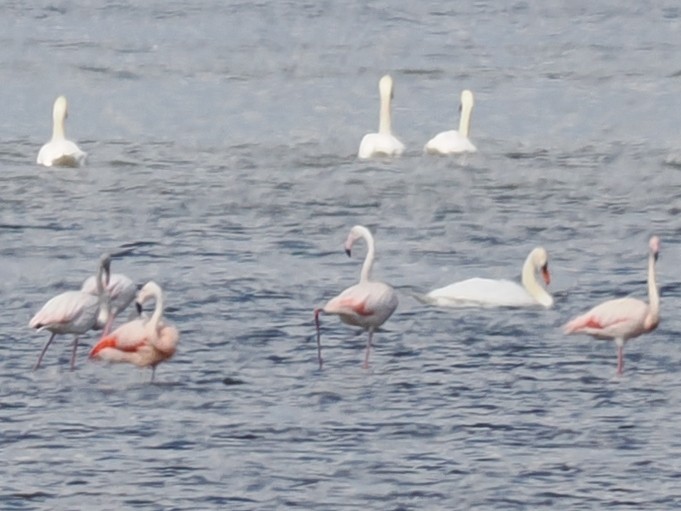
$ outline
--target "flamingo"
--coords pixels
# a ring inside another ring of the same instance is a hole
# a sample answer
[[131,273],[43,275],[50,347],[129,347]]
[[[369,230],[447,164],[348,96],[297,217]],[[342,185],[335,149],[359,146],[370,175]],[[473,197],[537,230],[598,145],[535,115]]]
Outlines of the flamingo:
[[513,281],[482,278],[473,278],[451,284],[442,288],[436,289],[421,297],[416,297],[423,302],[444,307],[482,306],[491,307],[530,307],[540,305],[546,308],[552,307],[554,301],[552,296],[537,282],[536,273],[540,272],[546,286],[550,283],[550,274],[548,268],[548,252],[542,247],[536,247],[530,253],[523,264],[522,273],[522,286]]
[[469,90],[464,90],[461,94],[459,130],[452,130],[441,132],[427,142],[424,148],[424,152],[432,154],[440,154],[444,155],[471,152],[476,152],[478,148],[469,140],[470,125],[471,115],[474,104],[474,100],[473,93]]
[[[115,273],[110,275],[109,284],[105,287],[110,299],[110,307],[108,319],[100,312],[95,328],[99,329],[103,328],[102,336],[109,335],[114,319],[131,304],[137,293],[137,288],[133,281],[124,274]],[[81,291],[92,294],[97,294],[97,284],[95,276],[90,276],[84,282],[81,288]]]
[[108,298],[104,287],[108,282],[110,271],[110,257],[107,253],[100,258],[96,281],[97,287],[97,295],[92,294],[81,291],[68,291],[51,298],[29,322],[29,327],[37,329],[38,331],[47,330],[51,332],[51,336],[44,346],[34,367],[34,371],[38,369],[49,346],[57,334],[74,334],[74,337],[70,369],[74,369],[79,336],[94,328],[101,311],[106,322],[109,305]]
[[378,156],[400,156],[404,151],[404,145],[391,133],[391,101],[393,97],[393,83],[392,79],[389,75],[385,75],[379,80],[380,108],[379,129],[378,133],[371,133],[367,134],[362,138],[358,154],[359,159],[366,159]]
[[53,108],[53,132],[51,140],[42,146],[37,157],[37,163],[49,167],[53,166],[72,167],[78,167],[84,164],[87,154],[79,149],[75,143],[67,139],[65,135],[65,120],[68,116],[67,107],[67,99],[63,96],[59,96],[55,101]]
[[130,363],[140,367],[152,367],[151,381],[154,381],[155,369],[158,364],[171,358],[175,353],[179,338],[179,332],[175,327],[166,323],[163,318],[164,306],[164,294],[160,286],[151,280],[144,285],[137,295],[136,304],[139,312],[146,301],[154,299],[156,308],[150,318],[142,317],[125,323],[108,335],[103,337],[91,350],[90,357],[112,362],[121,362]]
[[622,375],[624,366],[624,359],[623,352],[625,343],[630,339],[652,331],[658,326],[660,319],[660,298],[655,276],[655,264],[657,260],[660,248],[660,239],[656,236],[652,236],[649,242],[648,271],[647,281],[648,289],[648,303],[634,298],[628,297],[610,300],[597,305],[589,311],[573,319],[563,326],[565,334],[585,333],[597,339],[608,340],[614,340],[617,347],[617,374]]
[[392,287],[385,283],[371,280],[370,274],[373,266],[375,251],[374,239],[368,228],[357,224],[351,230],[344,245],[346,253],[350,257],[352,247],[357,240],[364,239],[367,246],[367,253],[361,271],[359,283],[346,289],[337,296],[328,301],[322,308],[318,308],[314,311],[317,334],[318,360],[321,369],[323,362],[321,354],[320,325],[319,317],[321,313],[334,314],[338,315],[343,322],[347,324],[360,327],[368,331],[368,337],[363,367],[368,368],[373,333],[392,315],[398,304],[397,294]]

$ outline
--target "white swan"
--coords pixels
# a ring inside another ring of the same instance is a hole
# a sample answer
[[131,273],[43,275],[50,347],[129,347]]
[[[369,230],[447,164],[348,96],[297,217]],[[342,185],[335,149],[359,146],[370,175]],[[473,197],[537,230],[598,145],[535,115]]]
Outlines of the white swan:
[[474,100],[473,93],[469,90],[464,90],[461,94],[459,130],[452,130],[441,132],[427,142],[424,148],[424,152],[432,154],[439,154],[444,155],[471,152],[476,152],[478,148],[469,140],[470,125],[471,115],[474,104]]
[[380,108],[379,129],[378,133],[370,133],[365,135],[362,140],[359,148],[358,157],[362,159],[366,159],[378,156],[400,156],[404,151],[404,145],[391,133],[391,100],[393,96],[393,83],[392,79],[389,75],[385,75],[379,80]]
[[430,304],[447,307],[485,306],[490,307],[526,307],[540,305],[546,308],[550,308],[554,301],[551,295],[537,282],[535,274],[539,270],[547,286],[550,282],[550,275],[548,269],[548,255],[545,249],[539,246],[531,251],[525,261],[522,271],[522,286],[515,282],[507,280],[498,280],[482,278],[473,278],[452,284],[445,287],[433,290],[423,297],[423,301]]
[[48,167],[54,166],[71,167],[77,167],[83,165],[87,156],[85,152],[81,151],[75,143],[65,138],[65,120],[68,115],[67,110],[67,99],[63,96],[59,96],[55,101],[53,109],[53,132],[51,140],[41,147],[37,159],[37,163]]

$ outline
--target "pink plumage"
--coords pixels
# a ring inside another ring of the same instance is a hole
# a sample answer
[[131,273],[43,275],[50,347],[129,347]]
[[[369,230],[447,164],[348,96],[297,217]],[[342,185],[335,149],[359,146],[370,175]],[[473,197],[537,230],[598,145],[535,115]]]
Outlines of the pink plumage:
[[346,289],[337,296],[328,301],[323,307],[315,310],[315,319],[317,334],[318,357],[320,369],[322,365],[319,314],[324,313],[338,315],[343,322],[347,324],[360,327],[368,331],[368,338],[364,362],[364,367],[368,367],[373,333],[379,327],[391,316],[398,304],[397,295],[392,287],[382,282],[372,281],[370,275],[373,264],[375,252],[374,241],[370,231],[366,227],[357,225],[352,228],[345,243],[346,254],[350,255],[353,244],[360,239],[364,239],[367,245],[367,254],[361,270],[359,283]]
[[660,300],[655,278],[655,265],[660,249],[660,242],[658,236],[653,236],[649,243],[648,274],[648,286],[649,304],[634,298],[622,298],[610,300],[602,303],[565,324],[563,328],[566,334],[584,333],[598,339],[615,340],[617,346],[618,356],[617,374],[622,374],[624,365],[623,356],[623,348],[626,341],[652,331],[656,328],[660,320],[659,312]]
[[90,357],[111,362],[117,362],[130,363],[140,367],[151,367],[153,380],[156,366],[160,363],[170,359],[175,354],[179,338],[179,332],[175,327],[166,323],[163,318],[164,302],[163,292],[159,286],[153,282],[149,282],[140,290],[135,301],[141,306],[148,300],[155,300],[155,310],[151,317],[139,318],[125,323],[108,335],[103,337],[91,350]]

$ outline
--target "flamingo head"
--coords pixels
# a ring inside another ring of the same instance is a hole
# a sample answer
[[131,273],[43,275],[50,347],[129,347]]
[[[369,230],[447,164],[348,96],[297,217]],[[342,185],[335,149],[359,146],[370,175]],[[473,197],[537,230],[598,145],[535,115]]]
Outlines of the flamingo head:
[[657,260],[658,256],[659,256],[660,246],[660,240],[658,236],[652,236],[650,239],[649,243],[649,247],[651,255]]

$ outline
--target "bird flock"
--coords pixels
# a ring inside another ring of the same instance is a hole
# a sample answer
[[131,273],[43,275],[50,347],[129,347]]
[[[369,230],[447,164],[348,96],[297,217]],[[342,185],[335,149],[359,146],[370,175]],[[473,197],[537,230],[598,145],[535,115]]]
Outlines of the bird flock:
[[[169,359],[175,354],[180,336],[178,330],[164,319],[164,293],[160,286],[151,280],[138,291],[132,280],[123,274],[111,274],[111,255],[105,254],[100,257],[96,273],[85,280],[80,290],[63,292],[49,300],[30,320],[29,327],[51,333],[33,368],[39,369],[46,352],[57,334],[74,335],[70,367],[75,368],[79,337],[91,330],[102,330],[101,338],[90,351],[89,358],[112,362],[123,362],[152,369],[152,382],[157,364]],[[391,317],[398,305],[397,292],[389,285],[371,278],[375,254],[375,241],[369,229],[357,224],[350,230],[345,243],[345,251],[349,257],[356,242],[362,239],[366,245],[366,254],[357,284],[346,289],[314,311],[319,368],[323,367],[320,315],[336,315],[346,324],[368,331],[363,367],[368,368],[374,333]],[[555,299],[536,279],[539,274],[545,285],[549,285],[548,253],[544,247],[536,247],[528,255],[522,267],[521,282],[483,278],[472,278],[445,286],[415,297],[422,303],[440,307],[552,307]],[[605,301],[566,323],[563,328],[565,334],[587,334],[596,339],[614,340],[617,348],[617,374],[622,374],[624,366],[624,346],[627,341],[654,330],[660,322],[660,298],[655,275],[655,266],[660,250],[660,238],[653,236],[649,239],[648,271],[648,302],[629,297]],[[358,153],[360,159],[400,156],[406,147],[393,135],[391,127],[391,102],[393,98],[393,80],[388,74],[379,80],[380,111],[378,132],[366,134],[361,141]],[[39,151],[36,163],[49,167],[78,167],[85,163],[87,154],[66,137],[67,99],[59,95],[53,106],[53,136]],[[440,132],[424,145],[424,153],[446,155],[477,152],[477,148],[469,138],[474,97],[470,89],[461,92],[459,129]],[[114,320],[134,301],[136,305],[137,315],[111,332]],[[150,317],[142,312],[143,304],[154,300],[155,308]]]

